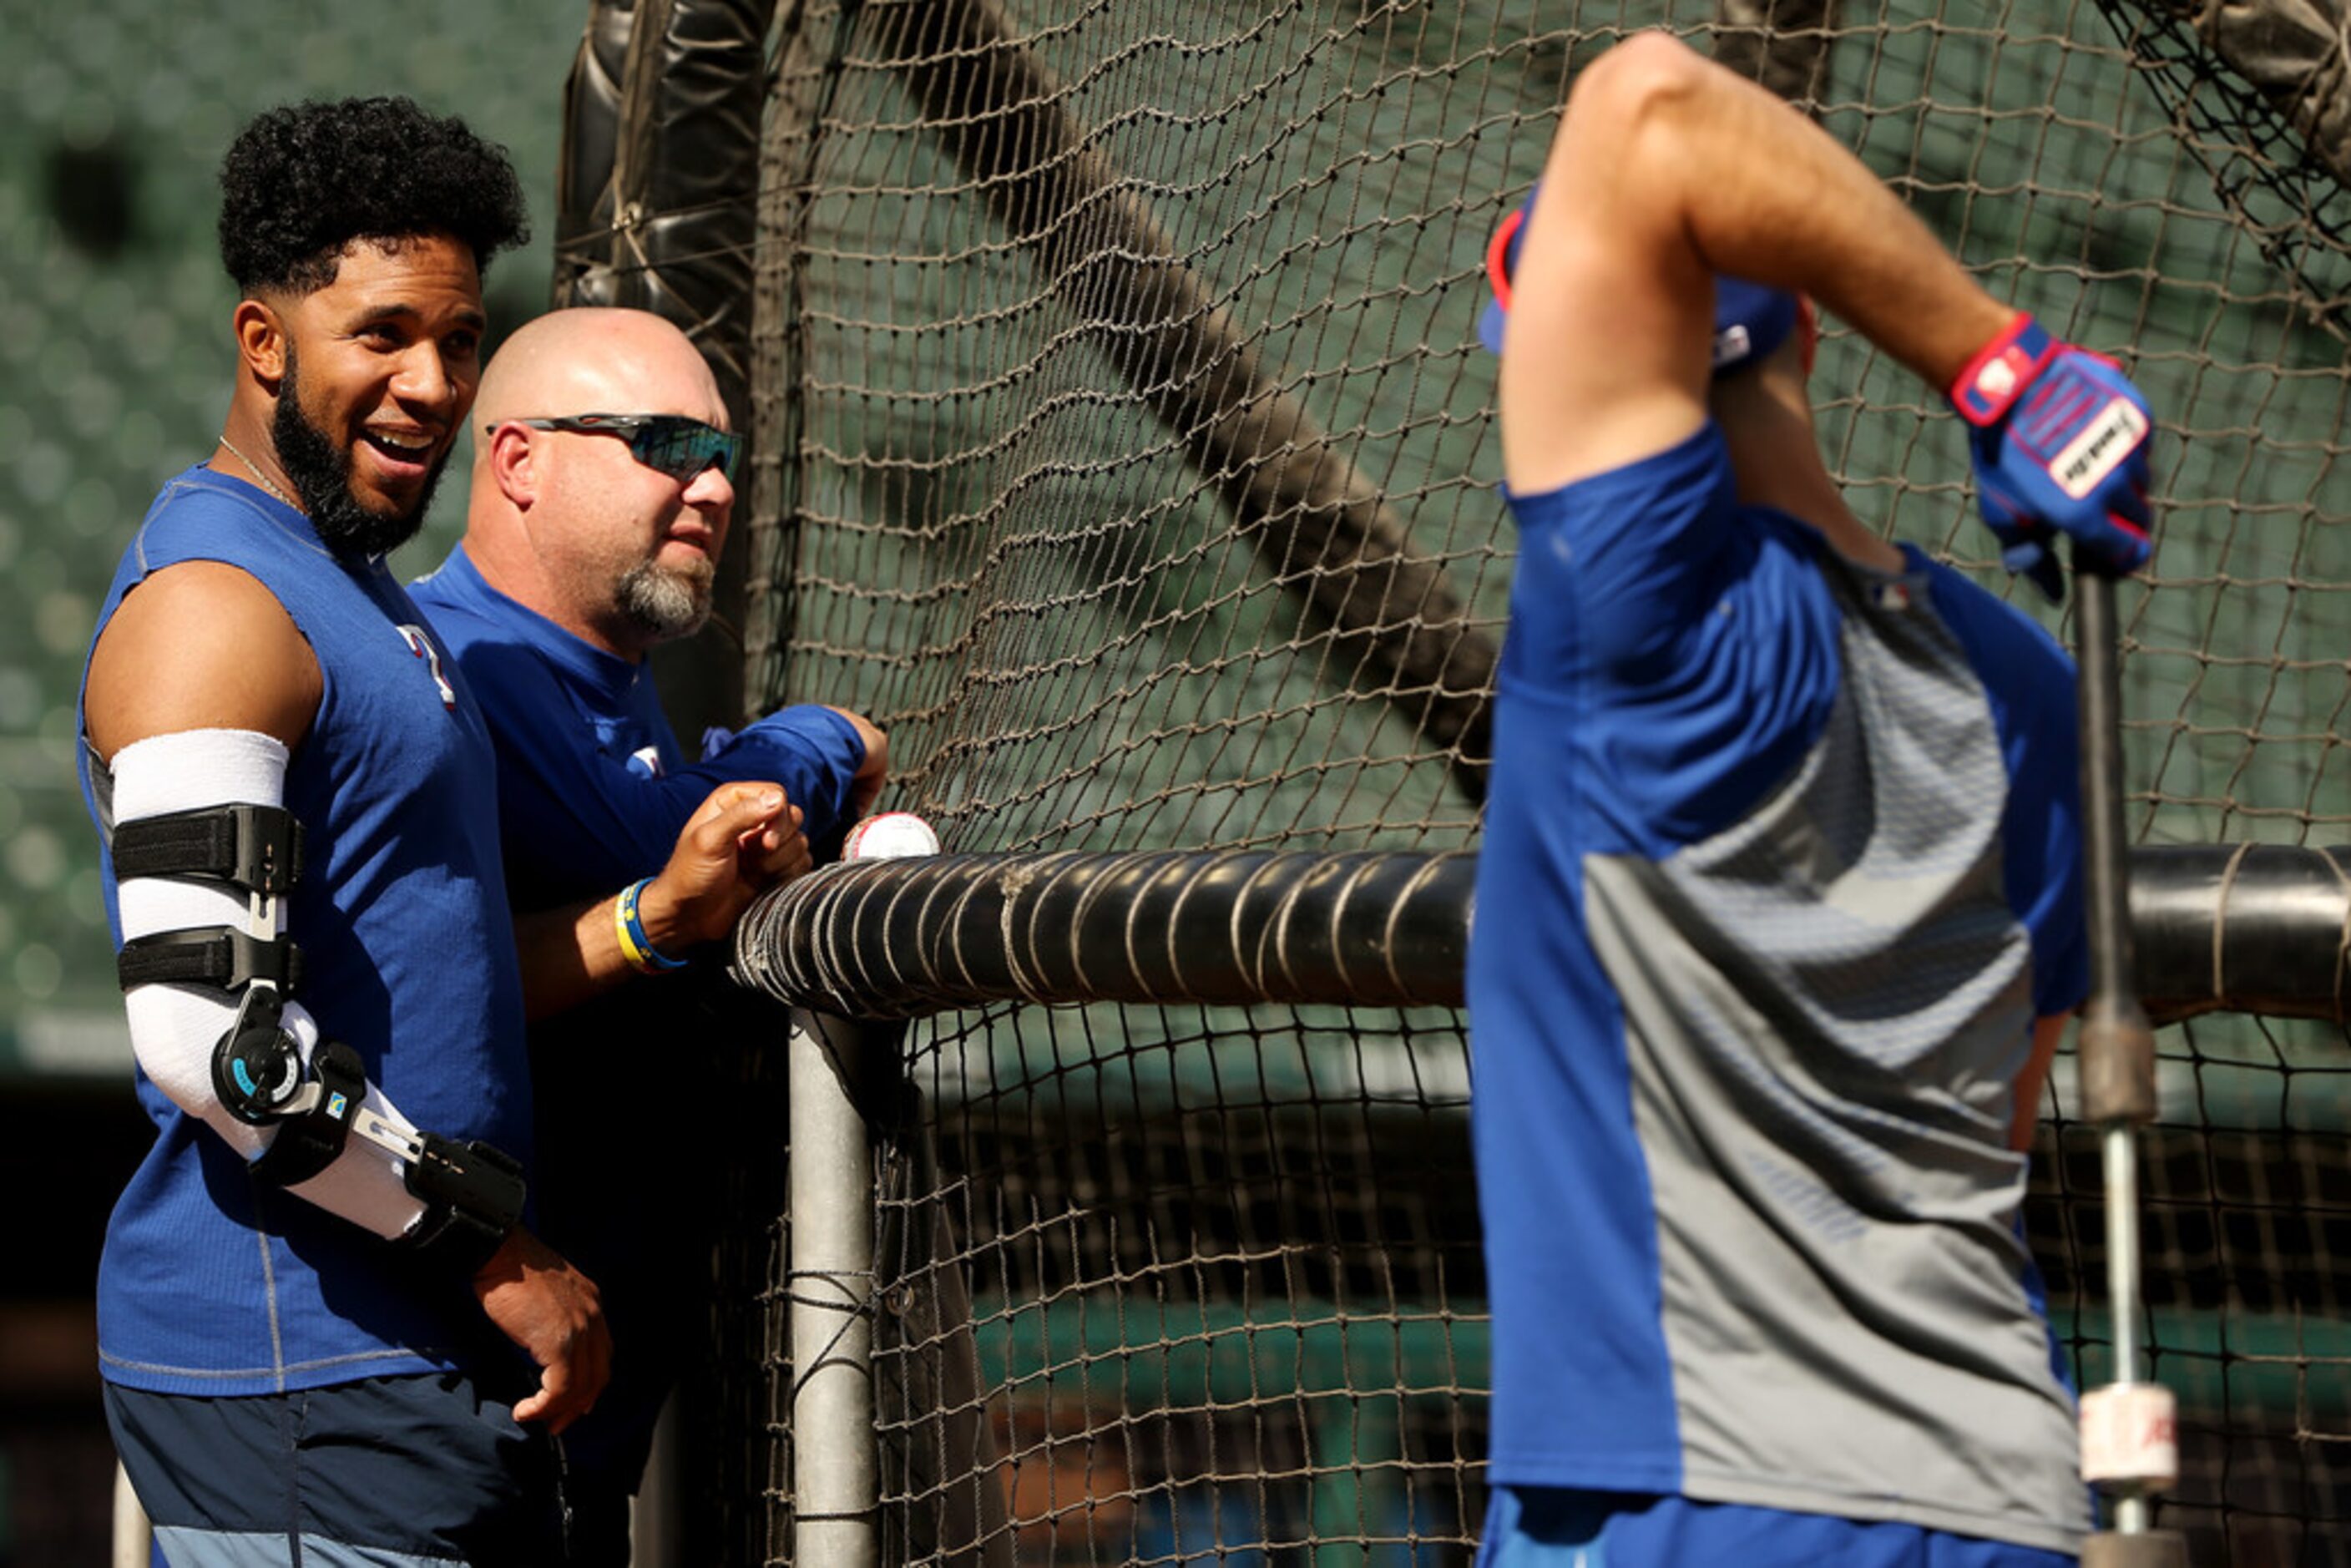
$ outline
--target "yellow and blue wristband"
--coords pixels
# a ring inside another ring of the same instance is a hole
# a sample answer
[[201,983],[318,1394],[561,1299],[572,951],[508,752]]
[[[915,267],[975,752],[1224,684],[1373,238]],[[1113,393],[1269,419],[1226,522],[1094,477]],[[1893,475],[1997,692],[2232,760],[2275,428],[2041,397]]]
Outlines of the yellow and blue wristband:
[[624,958],[637,972],[648,974],[675,970],[686,967],[687,960],[667,956],[656,949],[646,934],[639,911],[639,900],[643,889],[653,880],[647,876],[622,891],[615,907],[615,928],[618,944]]

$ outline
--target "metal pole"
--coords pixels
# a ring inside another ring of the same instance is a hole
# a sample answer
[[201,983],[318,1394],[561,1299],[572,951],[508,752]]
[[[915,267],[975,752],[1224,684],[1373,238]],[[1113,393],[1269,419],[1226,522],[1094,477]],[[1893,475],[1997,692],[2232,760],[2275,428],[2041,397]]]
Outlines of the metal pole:
[[2137,991],[2124,836],[2118,625],[2114,580],[2085,568],[2077,558],[2074,578],[2078,642],[2085,915],[2091,962],[2091,988],[2077,1037],[2085,1118],[2098,1129],[2101,1144],[2115,1382],[2085,1395],[2082,1404],[2082,1470],[2112,1501],[2111,1529],[2090,1536],[2083,1552],[2084,1568],[2186,1568],[2184,1538],[2152,1529],[2151,1499],[2177,1479],[2176,1409],[2169,1389],[2143,1379],[2137,1130],[2157,1114],[2154,1038]]
[[674,1388],[656,1419],[646,1469],[630,1510],[631,1568],[684,1568],[681,1538],[684,1515],[681,1395]]
[[[2116,1386],[2128,1390],[2142,1385],[2143,1354],[2139,1342],[2142,1269],[2138,1219],[2136,1129],[2128,1124],[2104,1127],[2100,1134],[2105,1197],[2104,1210]],[[2152,1528],[2149,1495],[2153,1482],[2135,1479],[2111,1493],[2113,1531],[2123,1536],[2145,1533]]]
[[858,1025],[796,1009],[792,1015],[789,1060],[790,1197],[789,1291],[793,1386],[791,1404],[791,1561],[804,1568],[878,1568],[879,1478],[872,1382],[873,1170],[867,1126],[853,1092],[862,1036]]

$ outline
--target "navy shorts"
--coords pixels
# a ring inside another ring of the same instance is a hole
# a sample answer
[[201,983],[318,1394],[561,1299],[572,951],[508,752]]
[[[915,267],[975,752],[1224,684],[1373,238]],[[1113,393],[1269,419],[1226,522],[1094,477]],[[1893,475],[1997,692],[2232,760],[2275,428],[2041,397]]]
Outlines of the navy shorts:
[[1739,1568],[2074,1568],[2076,1555],[1884,1521],[1863,1521],[1741,1505],[1699,1501],[1668,1494],[1627,1494],[1534,1487],[1499,1487],[1491,1495],[1477,1568],[1665,1568],[1704,1563],[1739,1564]]
[[487,1398],[461,1373],[381,1377],[280,1395],[212,1398],[163,1395],[105,1385],[105,1411],[126,1472],[154,1528],[158,1552],[173,1568],[258,1568],[268,1563],[369,1564],[375,1568],[562,1564],[568,1556],[559,1454],[543,1427],[517,1425],[509,1405]]

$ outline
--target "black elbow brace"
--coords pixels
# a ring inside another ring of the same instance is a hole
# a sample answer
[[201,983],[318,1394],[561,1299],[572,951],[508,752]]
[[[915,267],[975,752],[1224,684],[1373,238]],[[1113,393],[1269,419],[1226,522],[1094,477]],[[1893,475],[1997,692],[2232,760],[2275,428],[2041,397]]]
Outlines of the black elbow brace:
[[257,1178],[286,1187],[308,1180],[332,1165],[354,1133],[403,1160],[403,1186],[426,1205],[415,1228],[394,1245],[415,1260],[470,1276],[494,1254],[521,1217],[528,1191],[520,1164],[491,1145],[393,1127],[362,1110],[366,1085],[359,1054],[342,1041],[321,1040],[304,1074],[294,1037],[278,1027],[278,1003],[268,987],[254,988],[214,1060],[215,1088],[239,1119],[277,1127],[273,1144],[248,1169]]
[[201,808],[132,821],[115,826],[110,839],[110,852],[118,882],[142,876],[190,877],[228,883],[266,897],[282,896],[300,879],[305,835],[300,821],[283,807],[246,804]]
[[[362,1111],[366,1087],[363,1064],[351,1046],[322,1039],[305,1071],[297,1040],[283,1026],[283,1002],[301,978],[300,950],[289,940],[222,926],[159,934],[126,942],[117,962],[122,988],[153,983],[203,985],[238,996],[237,1012],[213,1057],[212,1080],[218,1100],[237,1121],[277,1129],[269,1148],[248,1167],[255,1177],[285,1187],[308,1181],[334,1163],[354,1132],[402,1159],[404,1186],[427,1207],[416,1228],[397,1244],[417,1257],[474,1271],[489,1258],[521,1218],[527,1191],[520,1165],[491,1145],[398,1129]],[[303,832],[299,821],[281,807],[235,805],[186,811],[120,824],[110,844],[117,879],[138,876],[188,876],[238,886],[255,900],[256,917],[275,923],[272,902],[290,890],[301,872]]]
[[[241,1122],[276,1126],[274,1141],[248,1168],[254,1177],[279,1186],[293,1186],[319,1175],[340,1155],[363,1103],[366,1089],[363,1066],[355,1050],[341,1041],[320,1040],[305,1074],[295,1038],[279,1026],[278,1004],[273,992],[256,987],[214,1058],[214,1085],[224,1103]],[[247,1083],[257,1084],[259,1092],[235,1097]]]
[[304,833],[299,821],[283,807],[241,804],[191,810],[119,824],[109,847],[118,882],[141,877],[185,878],[235,887],[252,899],[255,929],[223,926],[157,933],[127,941],[118,957],[118,979],[124,991],[148,984],[200,986],[235,997],[237,1012],[214,1051],[211,1075],[215,1096],[233,1117],[249,1125],[276,1125],[278,1134],[251,1168],[256,1176],[277,1185],[295,1186],[322,1172],[340,1155],[365,1094],[364,1070],[353,1050],[339,1042],[321,1042],[306,1073],[297,1040],[282,1025],[283,1003],[301,980],[299,947],[283,936],[264,935],[275,925],[275,902],[291,891],[301,873]]
[[528,1193],[521,1166],[509,1155],[479,1140],[463,1143],[426,1133],[416,1137],[416,1152],[408,1157],[404,1180],[409,1191],[425,1201],[428,1208],[413,1231],[396,1245],[430,1266],[470,1276],[488,1261],[520,1219]]

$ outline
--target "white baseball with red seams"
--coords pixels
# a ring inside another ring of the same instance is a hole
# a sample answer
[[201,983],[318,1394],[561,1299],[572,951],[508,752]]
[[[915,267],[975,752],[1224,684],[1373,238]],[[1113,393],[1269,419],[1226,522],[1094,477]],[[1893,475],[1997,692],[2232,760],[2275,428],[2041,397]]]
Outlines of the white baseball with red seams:
[[841,859],[845,862],[926,856],[939,853],[942,845],[936,832],[925,820],[911,812],[891,811],[867,818],[852,828],[843,841]]

